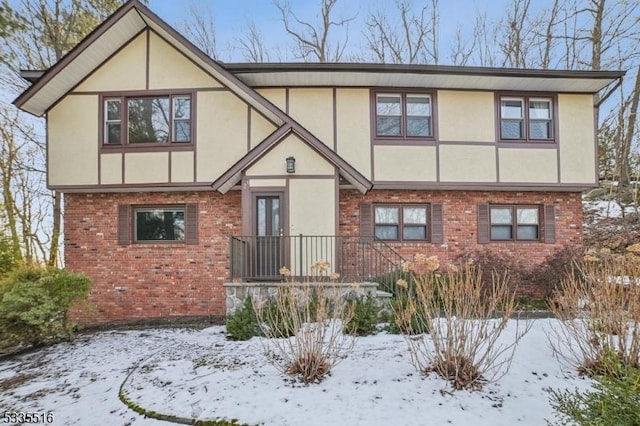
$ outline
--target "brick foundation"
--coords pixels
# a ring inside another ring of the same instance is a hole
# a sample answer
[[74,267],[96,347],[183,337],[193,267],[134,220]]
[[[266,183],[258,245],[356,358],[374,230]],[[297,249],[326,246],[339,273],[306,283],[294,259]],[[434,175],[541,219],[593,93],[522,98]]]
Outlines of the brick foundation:
[[[113,194],[65,194],[65,262],[68,269],[88,275],[93,283],[88,308],[76,308],[73,313],[74,319],[87,325],[144,319],[195,316],[221,317],[226,313],[224,283],[229,278],[228,247],[229,235],[241,235],[241,197],[239,191],[231,191],[225,195],[212,192],[181,192]],[[417,243],[390,243],[402,256],[409,257],[418,252],[437,255],[444,264],[468,250],[483,248],[507,253],[521,258],[526,266],[533,266],[563,246],[580,246],[582,236],[582,207],[580,193],[376,190],[364,196],[355,190],[340,190],[339,234],[343,236],[359,236],[359,203],[364,202],[443,203],[445,244]],[[178,204],[198,203],[198,245],[172,244],[146,244],[118,245],[117,209],[119,204]],[[554,204],[556,216],[556,239],[554,244],[531,242],[477,244],[477,204],[486,202],[514,204]]]

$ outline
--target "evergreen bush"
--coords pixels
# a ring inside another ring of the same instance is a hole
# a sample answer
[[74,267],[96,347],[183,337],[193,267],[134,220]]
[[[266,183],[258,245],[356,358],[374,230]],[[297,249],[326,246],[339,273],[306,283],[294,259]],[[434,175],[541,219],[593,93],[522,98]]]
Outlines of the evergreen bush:
[[244,301],[243,306],[234,313],[226,318],[226,328],[229,339],[242,341],[251,339],[252,337],[261,335],[260,328],[251,297],[247,296]]
[[373,334],[376,332],[377,319],[380,309],[375,303],[374,299],[369,296],[364,297],[357,297],[347,302],[353,310],[353,317],[344,326],[344,333],[360,336],[365,336]]
[[73,338],[72,327],[68,319],[68,312],[72,305],[77,301],[86,299],[90,288],[90,280],[82,274],[74,274],[64,270],[29,266],[23,266],[14,270],[0,281],[0,348],[24,345],[38,345]]

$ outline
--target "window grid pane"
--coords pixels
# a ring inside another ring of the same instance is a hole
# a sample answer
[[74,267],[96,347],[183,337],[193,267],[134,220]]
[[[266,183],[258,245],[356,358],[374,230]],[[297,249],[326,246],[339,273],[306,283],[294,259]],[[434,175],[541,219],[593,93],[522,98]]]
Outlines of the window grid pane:
[[120,99],[109,99],[105,101],[105,110],[106,112],[104,134],[104,143],[109,144],[121,144],[121,113],[122,103]]
[[399,224],[399,208],[395,207],[375,207],[375,221],[376,225],[379,224]]
[[398,240],[398,225],[376,225],[375,232],[376,238],[383,240]]
[[403,240],[426,240],[427,233],[425,225],[403,225]]
[[165,143],[169,141],[169,109],[170,103],[168,97],[159,97],[155,98],[134,98],[128,99],[128,119],[129,143]]

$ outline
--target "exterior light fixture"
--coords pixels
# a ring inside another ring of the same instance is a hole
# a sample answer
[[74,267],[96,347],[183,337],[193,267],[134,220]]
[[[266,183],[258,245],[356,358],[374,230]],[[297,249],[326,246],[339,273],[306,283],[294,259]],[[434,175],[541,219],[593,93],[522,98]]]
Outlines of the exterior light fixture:
[[289,173],[295,173],[295,159],[293,156],[289,156],[291,157],[286,158],[286,172]]

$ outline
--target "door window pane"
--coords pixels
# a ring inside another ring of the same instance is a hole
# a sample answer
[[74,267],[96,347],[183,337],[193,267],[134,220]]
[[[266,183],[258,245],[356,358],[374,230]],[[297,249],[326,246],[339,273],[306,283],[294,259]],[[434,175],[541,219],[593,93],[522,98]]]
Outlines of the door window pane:
[[262,198],[258,198],[257,203],[257,236],[266,236],[266,199]]
[[279,199],[273,198],[271,201],[271,217],[272,221],[271,234],[273,236],[280,236],[280,214]]
[[135,241],[184,241],[185,237],[185,222],[184,209],[148,209],[135,209]]

